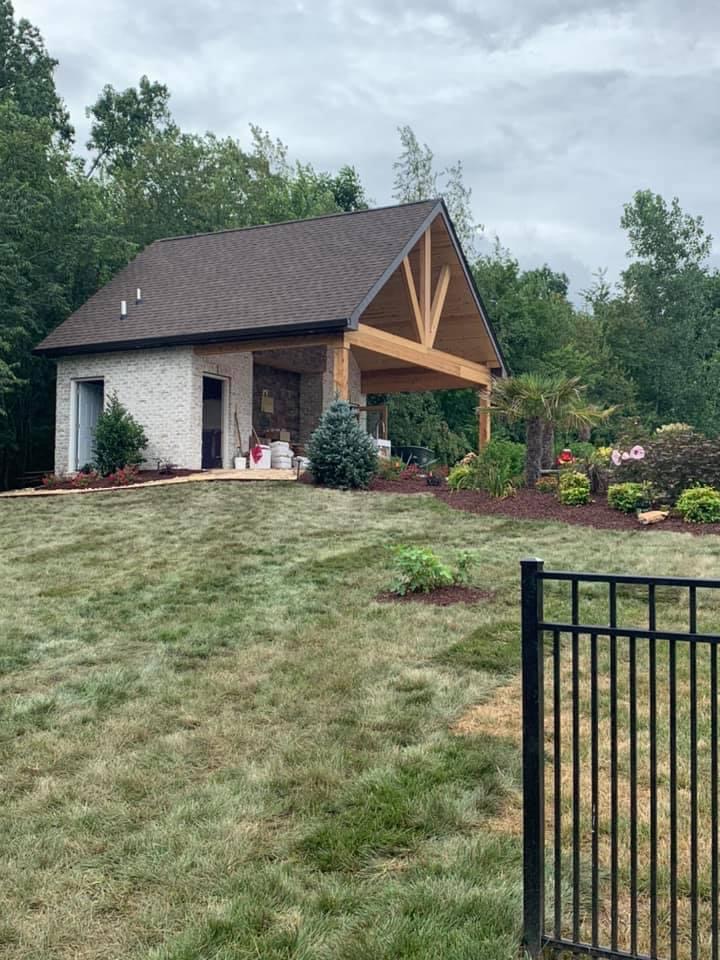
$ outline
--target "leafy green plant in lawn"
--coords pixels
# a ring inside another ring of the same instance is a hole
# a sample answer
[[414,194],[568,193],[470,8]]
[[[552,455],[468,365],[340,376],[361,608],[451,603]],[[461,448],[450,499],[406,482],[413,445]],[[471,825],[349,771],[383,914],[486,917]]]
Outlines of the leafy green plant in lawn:
[[590,481],[586,475],[577,471],[569,470],[561,473],[558,484],[558,498],[562,504],[575,506],[587,504],[590,500]]
[[316,484],[343,489],[366,488],[377,471],[378,459],[373,441],[361,428],[350,404],[342,400],[336,400],[325,411],[316,430],[311,437],[308,449],[311,472]]
[[401,596],[411,593],[427,593],[440,588],[468,582],[470,570],[473,564],[473,559],[467,551],[463,551],[458,556],[455,570],[440,559],[434,551],[429,548],[410,546],[400,546],[395,549],[395,561],[396,577],[391,588],[393,592]]
[[107,476],[126,467],[139,465],[143,459],[142,454],[148,442],[143,428],[119,401],[116,394],[112,394],[105,409],[98,420],[95,432],[94,449],[94,464],[101,475]]
[[686,522],[699,523],[709,523],[720,522],[720,490],[707,486],[696,486],[683,491],[677,501],[676,508]]
[[611,485],[608,490],[608,505],[613,509],[626,513],[632,513],[638,510],[646,509],[652,506],[655,495],[652,485],[648,482],[642,482],[636,483],[628,482],[624,483]]

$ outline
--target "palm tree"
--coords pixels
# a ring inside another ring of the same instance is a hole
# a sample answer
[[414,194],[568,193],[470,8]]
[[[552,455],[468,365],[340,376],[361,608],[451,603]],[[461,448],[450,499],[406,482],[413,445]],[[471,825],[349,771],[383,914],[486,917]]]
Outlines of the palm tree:
[[550,379],[532,374],[523,374],[512,378],[496,381],[493,389],[491,410],[509,422],[521,422],[525,423],[526,439],[526,458],[525,475],[527,484],[534,484],[540,476],[542,460],[543,442],[543,426],[546,421],[550,388]]
[[576,377],[522,374],[516,377],[496,382],[494,386],[492,410],[510,422],[524,422],[526,430],[526,482],[531,486],[537,481],[543,468],[550,469],[554,461],[554,438],[556,428],[575,429],[584,432],[610,415],[613,409],[604,410],[587,402],[584,395],[586,389]]

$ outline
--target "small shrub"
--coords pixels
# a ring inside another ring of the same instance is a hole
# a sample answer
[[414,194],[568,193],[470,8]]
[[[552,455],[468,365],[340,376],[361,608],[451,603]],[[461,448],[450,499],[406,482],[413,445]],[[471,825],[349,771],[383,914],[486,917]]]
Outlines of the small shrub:
[[377,469],[377,476],[382,479],[387,480],[398,480],[405,466],[404,462],[400,458],[394,458],[378,458]]
[[504,474],[514,483],[522,476],[525,464],[526,448],[524,444],[501,438],[493,438],[483,447],[478,456],[479,460],[486,464],[493,464],[499,467]]
[[64,483],[64,478],[54,473],[43,475],[41,483],[44,489],[56,489]]
[[87,471],[83,470],[72,477],[71,483],[74,488],[82,489],[91,487],[99,481],[100,477],[98,472],[92,469]]
[[545,494],[556,494],[558,487],[558,477],[555,475],[546,475],[540,477],[535,484],[535,488],[537,492]]
[[335,400],[324,413],[317,428],[311,437],[308,447],[309,468],[316,484],[342,489],[366,488],[377,471],[378,461],[376,450],[371,437],[363,431],[349,403],[342,400]]
[[578,471],[573,470],[569,470],[562,473],[559,479],[558,486],[558,498],[562,504],[575,506],[587,504],[590,500],[590,481],[586,475]]
[[110,398],[107,406],[99,418],[96,426],[94,448],[95,466],[102,476],[108,476],[125,467],[139,465],[143,460],[142,454],[148,442],[143,428],[122,405],[114,393]]
[[448,484],[452,490],[469,489],[482,490],[496,497],[504,498],[512,494],[522,474],[525,456],[525,445],[508,440],[496,439],[491,441],[477,454],[468,454],[449,473]]
[[473,489],[476,480],[474,468],[471,463],[460,463],[450,470],[448,476],[448,485],[451,490]]
[[707,486],[699,486],[686,489],[678,498],[676,506],[679,513],[686,522],[697,523],[709,523],[720,522],[720,490]]
[[643,509],[647,509],[651,506],[655,498],[653,489],[651,484],[647,482],[634,483],[629,481],[628,483],[612,484],[608,490],[608,504],[611,508],[628,514]]
[[444,562],[429,548],[406,546],[399,546],[394,550],[396,577],[391,588],[392,592],[401,596],[418,592],[427,593],[440,588],[457,584],[466,584],[469,579],[469,573],[474,561],[467,551],[460,553],[454,570]]
[[138,482],[140,478],[139,472],[136,466],[128,466],[118,470],[111,474],[107,478],[113,486],[126,486]]

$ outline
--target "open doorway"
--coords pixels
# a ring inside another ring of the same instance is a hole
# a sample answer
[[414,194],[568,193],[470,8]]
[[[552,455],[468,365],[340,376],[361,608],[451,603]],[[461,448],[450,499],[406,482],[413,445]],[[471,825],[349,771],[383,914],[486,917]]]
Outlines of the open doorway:
[[104,406],[104,380],[85,380],[76,382],[75,401],[76,405],[75,414],[75,461],[72,466],[76,471],[92,463],[94,456],[95,430]]
[[203,376],[203,410],[202,433],[202,469],[222,468],[223,464],[223,438],[224,380],[208,376]]

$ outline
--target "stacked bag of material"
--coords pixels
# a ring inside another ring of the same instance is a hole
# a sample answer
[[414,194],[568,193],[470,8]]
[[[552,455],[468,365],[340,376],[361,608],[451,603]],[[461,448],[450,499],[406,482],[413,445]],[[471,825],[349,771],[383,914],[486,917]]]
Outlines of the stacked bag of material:
[[293,465],[293,452],[288,442],[284,441],[275,441],[270,444],[271,458],[271,467],[274,469],[291,469]]

